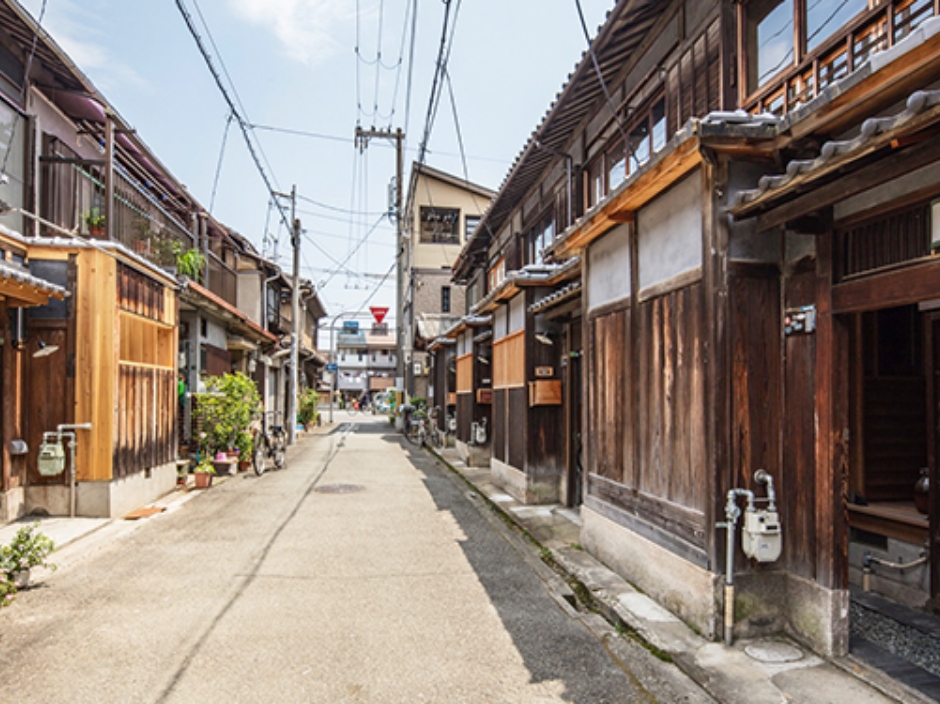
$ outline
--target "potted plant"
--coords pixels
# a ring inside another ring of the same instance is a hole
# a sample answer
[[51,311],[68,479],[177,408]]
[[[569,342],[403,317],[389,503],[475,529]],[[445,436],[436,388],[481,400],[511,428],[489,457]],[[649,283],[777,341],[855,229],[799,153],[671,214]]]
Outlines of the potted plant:
[[173,243],[177,245],[175,249],[176,259],[176,267],[179,274],[198,282],[202,280],[204,270],[206,261],[202,253],[193,247],[184,252],[178,243]]
[[216,472],[211,458],[203,458],[197,465],[194,470],[195,486],[198,489],[205,489],[211,487],[212,479]]
[[253,454],[254,442],[253,436],[249,430],[245,429],[239,431],[236,438],[236,446],[239,458],[238,468],[242,471],[246,471],[250,467]]
[[84,220],[89,232],[90,236],[102,237],[105,233],[105,229],[106,221],[105,216],[98,207],[94,207],[84,215]]
[[196,394],[197,402],[195,410],[196,417],[206,435],[203,439],[202,456],[210,459],[238,447],[244,452],[245,437],[248,433],[251,422],[261,407],[260,395],[253,381],[242,372],[205,378],[206,393]]
[[55,565],[47,562],[45,558],[55,550],[54,542],[47,536],[38,530],[39,523],[35,522],[18,530],[10,544],[0,547],[0,571],[4,576],[4,581],[12,584],[14,589],[27,587],[29,583],[31,568],[40,566],[55,569]]
[[299,398],[298,409],[298,420],[308,431],[314,424],[319,425],[319,413],[318,409],[319,403],[319,395],[316,390],[311,388],[304,391]]

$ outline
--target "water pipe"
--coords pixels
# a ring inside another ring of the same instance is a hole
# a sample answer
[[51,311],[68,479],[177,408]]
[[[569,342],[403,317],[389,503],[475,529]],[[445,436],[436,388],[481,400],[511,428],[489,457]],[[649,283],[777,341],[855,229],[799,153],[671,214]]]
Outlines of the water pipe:
[[727,494],[725,511],[726,521],[716,524],[716,528],[726,528],[726,571],[724,593],[724,638],[726,645],[731,645],[733,641],[734,609],[734,561],[736,526],[742,512],[737,504],[737,498],[744,496],[747,500],[747,511],[754,511],[755,494],[751,491],[744,489],[730,489]]

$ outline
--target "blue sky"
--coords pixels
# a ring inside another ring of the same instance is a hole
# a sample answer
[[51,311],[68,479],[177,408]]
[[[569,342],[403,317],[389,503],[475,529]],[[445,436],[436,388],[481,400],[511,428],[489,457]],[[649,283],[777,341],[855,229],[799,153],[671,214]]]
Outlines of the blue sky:
[[[380,215],[387,209],[389,181],[394,174],[395,155],[390,145],[377,140],[361,155],[352,142],[356,126],[405,129],[407,141],[406,167],[411,167],[423,132],[445,5],[441,0],[418,0],[411,97],[406,96],[409,44],[405,42],[401,72],[398,67],[411,0],[183,0],[206,42],[210,36],[229,76],[265,156],[265,167],[277,190],[287,192],[296,184],[303,230],[302,275],[321,285],[320,294],[331,316],[366,304],[394,307],[394,273],[375,291],[380,279],[393,266],[394,226]],[[43,25],[165,165],[215,217],[262,247],[265,232],[279,239],[280,264],[290,270],[288,239],[270,210],[266,190],[235,123],[226,131],[228,110],[173,0],[46,0]],[[469,180],[496,189],[587,47],[574,0],[468,0],[460,3],[448,66],[458,121],[454,121],[449,90],[444,90],[428,147],[428,165],[463,176],[457,125],[463,138]],[[614,0],[580,0],[592,37]],[[20,0],[37,17],[43,0]],[[304,136],[265,129],[261,126],[310,133]],[[343,270],[333,271],[358,246]]]

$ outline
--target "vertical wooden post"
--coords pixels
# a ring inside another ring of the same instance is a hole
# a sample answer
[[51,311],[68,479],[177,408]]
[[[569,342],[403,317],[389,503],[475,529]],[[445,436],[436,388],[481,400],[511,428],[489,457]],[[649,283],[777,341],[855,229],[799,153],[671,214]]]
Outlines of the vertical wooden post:
[[817,537],[816,580],[821,586],[832,589],[846,588],[847,580],[847,543],[844,538],[847,524],[843,500],[848,464],[848,407],[847,332],[844,323],[836,319],[832,312],[831,300],[832,282],[832,234],[827,233],[817,237],[817,270],[816,293],[817,318],[816,363],[816,406],[817,432],[815,440],[816,490],[815,520]]

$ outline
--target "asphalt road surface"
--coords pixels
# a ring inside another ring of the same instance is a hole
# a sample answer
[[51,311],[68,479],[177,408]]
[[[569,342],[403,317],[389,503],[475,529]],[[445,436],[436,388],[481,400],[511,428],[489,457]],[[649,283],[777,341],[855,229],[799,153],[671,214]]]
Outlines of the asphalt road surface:
[[55,554],[60,570],[39,575],[42,582],[0,612],[0,702],[444,702],[578,703],[703,701],[700,693],[683,691],[668,666],[619,636],[596,616],[577,612],[561,595],[560,580],[539,561],[534,548],[498,519],[457,476],[393,432],[384,417],[358,416],[327,434],[305,437],[289,452],[287,469],[258,476],[239,474],[203,492],[191,492],[164,513],[137,522],[118,521]]

